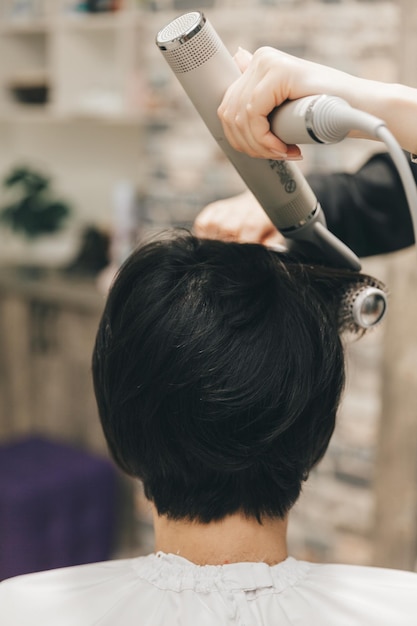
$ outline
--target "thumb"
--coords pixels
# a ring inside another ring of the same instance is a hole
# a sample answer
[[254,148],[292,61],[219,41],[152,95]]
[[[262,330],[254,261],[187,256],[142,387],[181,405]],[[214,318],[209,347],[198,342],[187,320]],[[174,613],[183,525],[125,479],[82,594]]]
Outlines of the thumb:
[[252,58],[252,54],[248,51],[247,50],[240,47],[239,46],[238,50],[234,56],[234,59],[240,70],[243,72],[246,70]]

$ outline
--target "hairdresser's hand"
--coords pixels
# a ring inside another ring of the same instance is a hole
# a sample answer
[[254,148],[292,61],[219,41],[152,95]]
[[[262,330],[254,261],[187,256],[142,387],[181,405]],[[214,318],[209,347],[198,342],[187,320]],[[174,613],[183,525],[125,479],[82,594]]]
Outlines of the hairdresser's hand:
[[337,95],[345,99],[353,105],[352,98],[364,88],[363,83],[370,83],[340,71],[295,57],[270,47],[261,47],[252,55],[247,51],[240,48],[234,59],[243,73],[228,89],[218,110],[218,114],[229,142],[235,149],[254,157],[295,160],[300,158],[299,147],[286,145],[270,131],[268,116],[276,108],[286,101],[317,94]]
[[[297,146],[289,146],[271,133],[269,125],[268,116],[274,108],[286,100],[289,92],[288,79],[291,74],[290,69],[283,78],[278,65],[282,67],[290,57],[272,48],[261,48],[252,55],[246,50],[240,48],[234,57],[235,61],[242,72],[242,76],[229,87],[218,110],[218,114],[223,126],[225,134],[232,147],[253,157],[260,157],[278,159],[301,159],[301,152]],[[278,80],[277,73],[281,76]]]
[[[403,85],[385,83],[359,78],[333,68],[297,58],[270,47],[264,47],[257,50],[253,56],[241,48],[235,56],[235,60],[242,72],[242,76],[235,81],[228,89],[218,111],[226,137],[234,148],[251,156],[276,159],[295,158],[300,157],[300,150],[295,146],[287,146],[270,132],[268,118],[273,109],[287,100],[292,100],[311,95],[322,94],[334,95],[343,98],[352,106],[384,120],[402,147],[411,152],[417,152],[417,90]],[[354,131],[349,136],[356,137],[364,136]]]
[[266,245],[282,244],[284,240],[254,197],[248,190],[241,194],[227,199],[217,201],[207,205],[197,217],[194,223],[193,229],[196,236],[203,238],[216,239],[246,243],[260,243]]

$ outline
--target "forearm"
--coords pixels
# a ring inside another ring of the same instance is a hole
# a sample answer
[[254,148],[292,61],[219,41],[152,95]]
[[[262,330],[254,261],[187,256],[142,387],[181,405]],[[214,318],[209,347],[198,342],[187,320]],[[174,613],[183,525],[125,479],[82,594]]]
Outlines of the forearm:
[[[256,51],[253,57],[243,50],[235,57],[244,74],[229,88],[219,109],[219,115],[227,138],[234,148],[255,157],[270,158],[282,158],[297,156],[296,146],[287,146],[270,132],[268,117],[272,110],[288,100],[293,100],[312,95],[324,94],[338,96],[344,99],[353,107],[376,116],[384,121],[403,149],[413,153],[417,153],[417,89],[398,84],[374,81],[358,77],[327,66],[297,58],[272,48],[264,47]],[[352,136],[361,136],[356,133],[352,132]]]
[[[400,84],[376,81],[358,77],[332,68],[301,60],[295,60],[289,88],[294,98],[321,93],[338,96],[344,99],[353,107],[382,119],[393,134],[403,149],[413,153],[417,153],[417,89]],[[355,137],[363,137],[356,130],[349,135]]]
[[[384,121],[401,146],[406,150],[412,153],[417,153],[417,90],[403,85],[364,80],[360,79],[363,88],[345,99],[353,106],[376,116]],[[351,133],[351,136],[361,136],[357,133]]]

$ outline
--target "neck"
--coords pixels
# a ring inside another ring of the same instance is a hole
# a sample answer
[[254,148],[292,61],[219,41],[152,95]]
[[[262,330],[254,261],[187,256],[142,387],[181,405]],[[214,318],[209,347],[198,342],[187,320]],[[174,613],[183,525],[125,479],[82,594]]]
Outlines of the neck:
[[169,519],[165,516],[159,516],[154,510],[155,550],[178,555],[198,565],[222,565],[227,563],[246,562],[264,562],[271,566],[287,559],[287,544],[286,540],[287,520],[265,518],[260,525],[256,519],[246,517],[240,514],[233,514],[218,522],[203,524],[192,521]]

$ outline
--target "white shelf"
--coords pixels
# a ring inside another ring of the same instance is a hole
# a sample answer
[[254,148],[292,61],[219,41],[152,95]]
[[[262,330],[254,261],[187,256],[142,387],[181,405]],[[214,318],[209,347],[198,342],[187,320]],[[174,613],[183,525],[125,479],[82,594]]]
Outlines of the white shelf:
[[51,15],[40,17],[27,17],[23,16],[14,18],[0,17],[0,34],[22,35],[29,33],[55,32],[59,29],[75,29],[91,31],[98,30],[108,30],[128,27],[134,24],[139,24],[143,16],[143,12],[139,9],[126,8],[122,10],[112,12],[92,13],[72,12],[62,13],[58,11]]
[[82,122],[80,123],[90,122],[96,124],[128,126],[138,126],[145,127],[172,124],[175,119],[175,114],[167,112],[127,112],[119,115],[115,114],[105,114],[81,112],[71,112],[57,111],[53,104],[41,105],[32,105],[15,104],[3,108],[0,112],[0,124],[61,124]]
[[54,28],[91,31],[110,30],[129,27],[133,25],[133,22],[139,22],[138,11],[123,11],[94,14],[79,13],[69,14],[56,18]]
[[4,124],[25,123],[50,123],[54,118],[50,108],[48,106],[40,105],[30,105],[30,108],[24,105],[20,106],[16,105],[17,106],[10,107],[9,111],[2,110],[0,114],[0,123]]
[[23,35],[33,33],[45,33],[52,28],[54,21],[50,18],[23,19],[9,20],[0,20],[0,35]]
[[119,115],[121,116],[75,113],[72,114],[56,113],[51,109],[43,106],[31,106],[30,108],[22,107],[16,107],[16,110],[0,113],[0,124],[60,124],[82,122],[89,122],[97,124],[142,126],[152,122],[152,118],[140,114],[136,115]]

